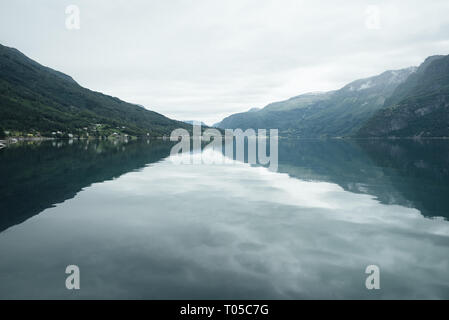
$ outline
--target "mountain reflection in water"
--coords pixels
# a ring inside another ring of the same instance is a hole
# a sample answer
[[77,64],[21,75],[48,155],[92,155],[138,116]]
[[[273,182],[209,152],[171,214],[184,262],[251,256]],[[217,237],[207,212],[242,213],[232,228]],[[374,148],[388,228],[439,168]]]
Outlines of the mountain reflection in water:
[[[182,298],[287,299],[310,298],[449,298],[448,252],[449,238],[448,205],[448,141],[374,140],[281,140],[279,144],[279,172],[271,172],[265,168],[240,163],[208,165],[174,165],[168,157],[173,144],[161,141],[131,141],[127,143],[114,143],[107,141],[46,142],[13,146],[0,151],[0,256],[0,298]],[[79,265],[82,275],[81,290],[75,292],[64,289],[65,267],[70,264]],[[365,267],[372,264],[379,265],[381,272],[381,291],[368,291],[365,287]],[[207,149],[202,155],[216,157],[223,156]]]

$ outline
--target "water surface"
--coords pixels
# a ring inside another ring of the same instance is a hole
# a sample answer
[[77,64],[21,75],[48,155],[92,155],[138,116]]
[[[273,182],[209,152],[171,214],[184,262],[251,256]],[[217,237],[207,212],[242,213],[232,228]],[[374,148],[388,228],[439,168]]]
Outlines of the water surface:
[[[97,141],[68,143],[64,141],[12,146],[0,152],[0,298],[125,299],[302,299],[315,298],[334,299],[359,298],[363,299],[408,298],[449,299],[449,189],[449,141],[399,141],[279,140],[279,172],[234,161],[221,164],[174,165],[169,156],[171,143],[138,141],[123,143]],[[81,290],[70,291],[65,288],[65,267],[72,264],[79,265],[81,272]],[[365,267],[374,264],[381,269],[381,290],[370,291],[365,288]],[[203,156],[221,158],[221,153],[205,150]]]

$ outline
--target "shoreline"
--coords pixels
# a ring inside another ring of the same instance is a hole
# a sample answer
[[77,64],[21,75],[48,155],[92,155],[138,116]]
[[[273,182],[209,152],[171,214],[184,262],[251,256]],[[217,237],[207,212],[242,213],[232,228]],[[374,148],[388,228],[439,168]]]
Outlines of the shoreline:
[[[284,139],[305,140],[352,140],[379,141],[384,140],[388,141],[407,140],[419,141],[432,140],[449,140],[449,137],[305,137],[283,136],[279,135],[279,139],[286,140]],[[85,138],[81,138],[39,137],[8,137],[0,140],[0,149],[6,148],[9,145],[14,144],[20,142],[38,141],[75,140],[121,140],[116,138],[108,139],[92,138],[94,137]],[[163,137],[157,136],[153,137],[144,136],[140,137],[134,137],[130,140],[138,139],[136,140],[145,139],[169,141],[169,137]]]

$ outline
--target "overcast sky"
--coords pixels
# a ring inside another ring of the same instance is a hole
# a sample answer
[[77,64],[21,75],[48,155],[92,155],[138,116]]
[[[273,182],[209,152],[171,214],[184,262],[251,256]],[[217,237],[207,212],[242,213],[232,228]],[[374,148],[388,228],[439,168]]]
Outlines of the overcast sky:
[[[307,1],[183,0],[94,0],[74,1],[48,0],[1,0],[0,5],[0,43],[18,49],[40,63],[69,74],[83,86],[112,95],[180,120],[200,120],[211,124],[230,114],[243,111],[311,91],[323,91],[336,89],[353,80],[377,74],[389,69],[397,69],[420,64],[428,55],[449,54],[449,0],[370,1],[352,0]],[[80,29],[66,29],[66,7],[72,4],[80,8]]]

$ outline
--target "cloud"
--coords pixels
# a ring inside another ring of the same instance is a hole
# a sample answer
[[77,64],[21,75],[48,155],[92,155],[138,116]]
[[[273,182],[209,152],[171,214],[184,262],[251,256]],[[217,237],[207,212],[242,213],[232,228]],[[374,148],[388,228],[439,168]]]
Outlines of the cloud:
[[[72,75],[83,86],[122,98],[178,119],[197,119],[212,123],[231,113],[244,111],[252,107],[261,107],[269,103],[309,91],[336,89],[355,79],[374,75],[388,69],[396,69],[418,64],[429,55],[449,53],[449,20],[447,16],[449,4],[446,0],[435,0],[431,4],[418,1],[310,1],[186,1],[95,1],[80,0],[55,2],[50,0],[34,2],[20,0],[0,3],[0,37],[3,44],[16,47],[39,62]],[[70,3],[80,7],[81,30],[67,30],[65,26],[65,9]],[[379,28],[367,28],[367,20],[373,6],[378,8]]]

